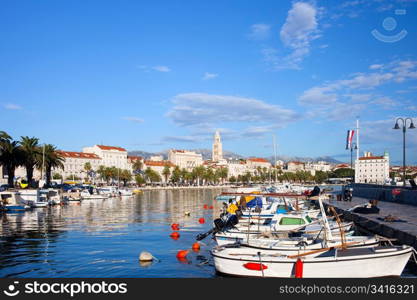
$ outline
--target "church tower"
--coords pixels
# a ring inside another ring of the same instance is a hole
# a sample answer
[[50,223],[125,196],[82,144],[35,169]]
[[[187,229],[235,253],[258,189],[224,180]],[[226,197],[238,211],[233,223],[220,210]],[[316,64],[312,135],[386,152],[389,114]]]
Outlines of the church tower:
[[212,161],[217,162],[221,161],[223,159],[222,146],[221,139],[219,131],[216,131],[214,138],[212,152]]

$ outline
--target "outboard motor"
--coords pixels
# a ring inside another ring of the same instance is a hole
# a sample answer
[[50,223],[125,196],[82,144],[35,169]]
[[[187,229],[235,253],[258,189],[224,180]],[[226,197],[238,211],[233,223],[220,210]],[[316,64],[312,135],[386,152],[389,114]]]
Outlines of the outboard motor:
[[308,196],[310,197],[319,196],[321,191],[319,187],[317,186],[315,186],[312,191],[310,195]]

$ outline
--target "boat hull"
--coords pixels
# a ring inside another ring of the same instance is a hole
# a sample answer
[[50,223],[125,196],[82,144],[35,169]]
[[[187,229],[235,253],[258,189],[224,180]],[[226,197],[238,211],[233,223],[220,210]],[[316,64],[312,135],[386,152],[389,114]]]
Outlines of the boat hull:
[[[413,248],[409,247],[391,252],[384,252],[359,256],[351,259],[342,257],[332,258],[321,258],[319,257],[303,259],[303,278],[368,278],[377,277],[400,276],[411,255],[412,249]],[[233,276],[257,277],[289,278],[294,277],[296,259],[290,259],[285,257],[272,257],[266,258],[261,256],[261,261],[256,255],[250,256],[233,257],[229,255],[213,250],[214,263],[217,272]],[[262,264],[262,268],[247,268],[248,264]],[[234,249],[236,253],[241,249]]]

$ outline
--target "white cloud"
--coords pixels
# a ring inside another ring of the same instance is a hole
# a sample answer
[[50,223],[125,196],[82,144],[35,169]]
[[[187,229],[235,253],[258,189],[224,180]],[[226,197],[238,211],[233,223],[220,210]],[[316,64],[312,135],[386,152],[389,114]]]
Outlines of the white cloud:
[[374,91],[376,88],[386,84],[400,83],[406,80],[417,79],[417,61],[404,60],[406,61],[395,61],[387,64],[371,65],[368,72],[351,74],[347,79],[337,80],[325,82],[324,84],[312,87],[304,91],[298,99],[300,105],[308,106],[310,108],[309,117],[322,116],[333,116],[333,118],[339,117],[341,119],[345,119],[353,113],[358,113],[366,108],[366,105],[377,105],[383,109],[391,109],[398,106],[398,102],[389,97],[378,95],[373,92],[364,93],[363,91]]
[[260,125],[268,123],[270,125],[276,125],[283,127],[289,123],[300,118],[298,114],[291,110],[283,108],[277,105],[269,104],[263,101],[251,98],[223,95],[218,95],[202,93],[188,93],[176,95],[172,100],[174,107],[165,115],[178,125],[187,127],[204,126],[211,126],[226,122],[231,123],[243,122],[244,125],[256,123]]
[[161,72],[169,72],[172,70],[169,67],[165,66],[156,66],[152,67],[153,70]]
[[161,65],[155,66],[139,65],[137,67],[145,72],[155,71],[160,72],[169,72],[172,70],[169,67]]
[[124,120],[133,122],[138,123],[143,123],[144,121],[143,119],[135,117],[123,117],[122,119]]
[[205,72],[204,77],[203,75],[203,80],[208,80],[213,79],[219,76],[217,75],[219,74]]
[[15,104],[9,103],[7,104],[5,104],[4,107],[5,109],[12,110],[20,110],[23,108],[20,106]]
[[289,11],[285,22],[280,31],[280,38],[284,45],[292,51],[290,54],[283,58],[282,62],[275,67],[282,68],[299,69],[299,66],[303,59],[310,53],[310,42],[319,37],[318,30],[317,9],[313,4],[305,2],[294,2],[291,9]]
[[266,24],[258,23],[260,24],[253,24],[251,27],[251,31],[248,37],[254,40],[263,40],[267,39],[270,35],[270,32],[271,26]]

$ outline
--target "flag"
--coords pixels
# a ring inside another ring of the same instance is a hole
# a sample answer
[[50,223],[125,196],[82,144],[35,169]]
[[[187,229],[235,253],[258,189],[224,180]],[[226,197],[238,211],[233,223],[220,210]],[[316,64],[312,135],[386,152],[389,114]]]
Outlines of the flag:
[[346,150],[351,149],[352,146],[352,142],[354,134],[355,131],[353,130],[349,130],[347,131],[346,146]]

